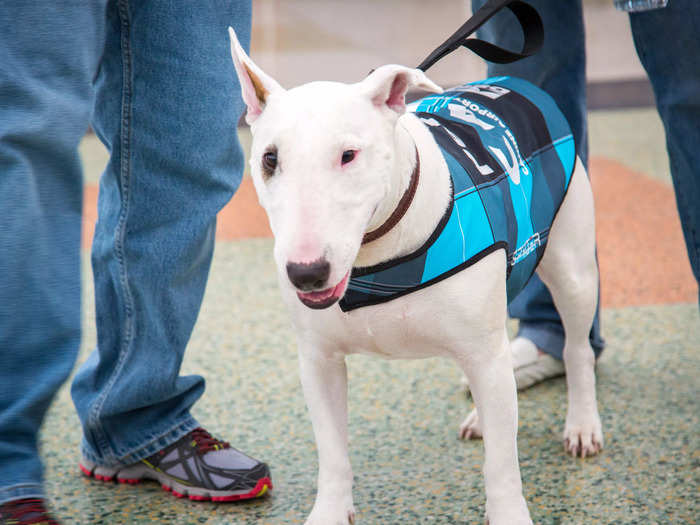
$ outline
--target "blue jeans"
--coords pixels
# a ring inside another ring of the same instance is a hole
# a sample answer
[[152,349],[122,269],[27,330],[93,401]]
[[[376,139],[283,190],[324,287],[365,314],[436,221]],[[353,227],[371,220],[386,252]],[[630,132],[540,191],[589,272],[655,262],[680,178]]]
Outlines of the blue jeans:
[[690,262],[696,281],[700,284],[700,55],[698,51],[700,41],[697,30],[700,25],[700,2],[671,0],[666,8],[652,11],[630,14],[630,22],[637,52],[653,86],[658,111],[664,125],[668,152],[677,205]]
[[26,0],[0,12],[0,196],[4,204],[0,237],[0,503],[22,497],[42,497],[42,469],[37,450],[37,433],[48,405],[74,365],[80,338],[80,269],[79,254],[82,184],[77,146],[87,127],[94,104],[93,127],[110,152],[110,160],[100,183],[99,214],[93,246],[98,346],[75,377],[72,394],[84,431],[83,454],[100,464],[129,463],[152,454],[198,425],[188,411],[205,389],[202,377],[178,377],[181,360],[200,306],[214,246],[215,216],[237,189],[243,170],[243,157],[235,132],[243,107],[229,52],[226,27],[232,24],[244,44],[250,39],[250,0],[197,3],[161,1],[133,2],[127,0],[51,3]]
[[[588,147],[585,84],[585,50],[583,16],[581,0],[529,0],[543,19],[545,38],[542,50],[533,56],[511,64],[488,64],[488,76],[508,75],[523,78],[540,87],[552,96],[569,122],[574,136],[577,153],[587,168],[588,160]],[[535,273],[523,290],[509,305],[509,316],[519,319],[519,335],[531,340],[542,350],[557,358],[562,359],[565,337],[562,323],[549,291]],[[497,15],[478,31],[479,37],[509,49],[520,50],[522,43],[522,33],[514,16],[508,11]],[[605,343],[600,334],[599,306],[590,333],[590,341],[597,358],[603,350]],[[484,4],[486,0],[472,0],[473,11]]]

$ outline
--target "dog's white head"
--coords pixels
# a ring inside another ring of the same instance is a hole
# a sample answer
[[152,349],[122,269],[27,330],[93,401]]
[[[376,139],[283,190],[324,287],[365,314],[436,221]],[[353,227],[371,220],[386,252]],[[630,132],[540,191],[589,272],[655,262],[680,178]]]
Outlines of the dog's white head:
[[387,195],[395,166],[395,128],[399,116],[405,112],[404,96],[409,87],[416,86],[433,91],[442,91],[422,71],[395,65],[382,66],[358,83],[314,82],[286,90],[254,64],[241,47],[233,30],[229,28],[233,60],[247,108],[246,121],[250,124],[253,137],[250,162],[252,176],[261,205],[266,209],[275,239],[275,260],[287,283],[295,288],[300,301],[312,308],[325,308],[335,303],[345,292],[350,271],[373,215]]

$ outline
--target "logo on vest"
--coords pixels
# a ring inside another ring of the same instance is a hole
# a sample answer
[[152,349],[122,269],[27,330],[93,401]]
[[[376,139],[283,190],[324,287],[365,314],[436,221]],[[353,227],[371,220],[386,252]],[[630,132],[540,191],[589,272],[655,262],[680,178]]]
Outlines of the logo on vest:
[[541,240],[539,232],[537,232],[527,239],[521,246],[516,249],[511,258],[510,265],[513,266],[533,252],[541,245]]

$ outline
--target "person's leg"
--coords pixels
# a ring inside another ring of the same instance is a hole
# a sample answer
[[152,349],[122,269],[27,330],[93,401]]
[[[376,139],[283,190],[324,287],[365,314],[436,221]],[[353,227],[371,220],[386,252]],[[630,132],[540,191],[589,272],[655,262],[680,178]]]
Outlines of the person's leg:
[[94,129],[111,152],[110,161],[101,179],[97,222],[92,255],[95,285],[98,346],[76,375],[71,393],[84,429],[83,457],[93,465],[116,466],[134,463],[148,457],[179,440],[199,426],[189,411],[204,389],[204,380],[198,376],[179,377],[180,364],[201,304],[213,252],[216,214],[226,204],[240,183],[244,160],[235,132],[243,107],[230,56],[227,27],[232,24],[243,42],[249,41],[251,9],[249,1],[222,0],[203,3],[190,2],[109,0],[106,47],[97,82],[97,97]]
[[[558,0],[531,0],[530,4],[538,11],[543,20],[545,39],[542,49],[535,55],[511,64],[489,64],[488,71],[489,76],[509,75],[526,79],[544,90],[555,100],[570,124],[574,136],[577,153],[587,168],[588,152],[585,83],[585,50],[583,17],[581,0],[562,2]],[[509,305],[509,314],[520,321],[518,337],[526,339],[517,341],[514,351],[522,346],[522,360],[531,361],[532,352],[537,356],[537,348],[561,361],[564,344],[564,330],[550,294],[538,276],[534,275],[523,291]],[[514,16],[506,10],[485,24],[478,32],[479,37],[507,48],[518,50],[522,44],[522,33]],[[591,343],[597,357],[604,348],[604,342],[600,334],[599,313],[597,311],[590,337]],[[484,4],[486,0],[471,0],[474,11]],[[563,366],[557,362],[551,362],[552,367],[545,367],[548,374],[550,368],[558,368],[563,374]],[[540,375],[535,373],[522,381],[530,382]]]
[[41,463],[38,450],[38,431],[51,400],[72,369],[80,343],[80,248],[82,185],[81,167],[77,146],[87,129],[93,100],[92,82],[101,50],[104,22],[104,6],[102,1],[63,3],[25,1],[0,10],[0,197],[3,211],[0,229],[0,412],[0,503],[22,498],[43,498]]
[[636,49],[653,85],[658,111],[664,124],[671,171],[678,209],[692,270],[697,281],[700,282],[700,53],[700,40],[697,29],[700,25],[700,3],[671,1],[666,8],[640,13],[629,14]]

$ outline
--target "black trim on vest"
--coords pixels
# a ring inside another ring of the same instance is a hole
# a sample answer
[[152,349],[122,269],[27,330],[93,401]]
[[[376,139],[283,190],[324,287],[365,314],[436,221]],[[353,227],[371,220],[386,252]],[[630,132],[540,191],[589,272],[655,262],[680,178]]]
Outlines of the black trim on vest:
[[[474,264],[488,255],[500,249],[505,249],[504,255],[507,259],[507,243],[503,241],[495,243],[476,254],[466,261],[446,272],[437,276],[434,278],[409,289],[402,291],[390,296],[374,296],[370,299],[356,302],[349,308],[341,299],[339,306],[344,313],[361,307],[370,306],[390,301],[424,288],[437,283],[445,279]],[[506,266],[508,264],[506,259]]]

